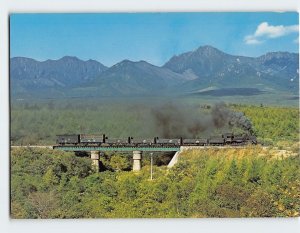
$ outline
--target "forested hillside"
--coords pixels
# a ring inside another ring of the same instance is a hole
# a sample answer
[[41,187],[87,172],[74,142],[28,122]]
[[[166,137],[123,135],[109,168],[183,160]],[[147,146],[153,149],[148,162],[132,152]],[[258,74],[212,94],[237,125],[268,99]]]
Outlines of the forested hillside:
[[[269,147],[258,146],[233,149],[190,150],[183,153],[177,165],[168,171],[165,165],[170,161],[170,156],[154,154],[154,180],[150,180],[149,156],[144,152],[142,170],[137,174],[132,172],[132,154],[106,154],[101,156],[102,172],[98,173],[94,171],[88,154],[78,154],[42,149],[13,148],[11,155],[11,214],[13,218],[108,218],[181,217],[242,217],[299,216],[300,185],[299,131],[299,108],[239,105],[228,105],[227,108],[244,114],[252,123],[252,127],[260,142]],[[125,137],[129,135],[137,135],[146,138],[158,134],[157,128],[151,128],[150,120],[151,108],[143,103],[116,102],[103,104],[65,103],[25,103],[12,106],[11,117],[12,144],[55,144],[55,134],[64,133],[105,133],[117,137]],[[201,116],[212,111],[213,106],[198,104],[194,111]],[[182,108],[188,113],[190,108]]]
[[104,172],[98,173],[94,172],[89,158],[76,157],[71,153],[40,149],[13,149],[11,159],[11,214],[13,218],[143,218],[150,217],[154,218],[217,217],[268,217],[272,216],[283,217],[290,216],[294,217],[299,216],[300,181],[299,176],[300,167],[298,147],[294,147],[294,153],[287,156],[281,156],[258,146],[241,149],[221,149],[197,150],[184,152],[178,164],[170,170],[166,170],[165,166],[154,166],[154,180],[150,181],[149,161],[145,158],[144,166],[141,172],[137,174],[130,171],[123,171],[130,163],[130,157],[119,155],[112,157],[103,157],[102,161],[109,169]]
[[277,107],[272,107],[239,105],[234,105],[234,108],[239,111],[241,111],[251,120],[254,130],[255,134],[265,142],[268,143],[272,143],[280,141],[292,141],[299,142],[299,108]]

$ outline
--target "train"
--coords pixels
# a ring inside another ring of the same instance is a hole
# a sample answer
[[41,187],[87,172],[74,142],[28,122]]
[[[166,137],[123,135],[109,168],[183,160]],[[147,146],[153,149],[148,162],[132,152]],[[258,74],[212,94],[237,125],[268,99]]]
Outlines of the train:
[[154,137],[149,139],[139,138],[134,138],[130,136],[126,138],[110,138],[103,134],[99,135],[89,134],[71,134],[57,135],[57,139],[56,142],[58,146],[88,146],[111,147],[169,147],[192,146],[223,146],[228,145],[235,146],[251,144],[258,144],[257,139],[255,136],[248,134],[240,134],[236,135],[232,133],[226,133],[219,136],[214,136],[206,138],[185,138],[181,137],[175,138],[164,138]]

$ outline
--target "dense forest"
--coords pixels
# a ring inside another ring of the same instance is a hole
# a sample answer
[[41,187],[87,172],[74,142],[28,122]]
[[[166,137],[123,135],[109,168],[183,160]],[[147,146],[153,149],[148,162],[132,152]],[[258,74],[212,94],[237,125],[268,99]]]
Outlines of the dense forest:
[[[145,102],[130,102],[114,101],[106,103],[96,102],[87,103],[79,102],[76,104],[68,102],[24,103],[13,104],[11,110],[11,139],[13,145],[27,145],[32,144],[53,145],[57,134],[74,133],[90,133],[99,134],[104,133],[112,137],[126,137],[130,136],[146,138],[151,138],[155,136],[159,136],[153,122],[152,111],[154,104]],[[299,125],[299,109],[290,107],[270,107],[247,105],[228,105],[229,108],[235,111],[244,113],[252,123],[254,132],[261,142],[268,144],[273,144],[279,141],[298,141]],[[199,119],[204,114],[209,113],[212,105],[205,105],[205,109],[201,104],[194,104],[185,111],[194,111],[194,115],[199,114]],[[208,133],[215,136],[221,133],[216,131],[212,131]],[[188,105],[189,103],[185,101],[182,105]],[[197,137],[203,136],[200,132]]]
[[[300,175],[299,138],[299,108],[241,105],[227,105],[233,111],[243,113],[252,123],[253,131],[263,145],[251,146],[240,148],[189,150],[182,153],[178,163],[170,170],[165,167],[173,154],[154,154],[154,179],[150,180],[150,161],[148,153],[144,153],[142,170],[138,173],[131,172],[132,155],[127,153],[105,154],[101,156],[101,173],[95,172],[88,154],[57,151],[34,148],[11,148],[11,218],[142,218],[151,217],[155,218],[216,217],[294,217],[299,216],[300,202]],[[122,102],[115,102],[110,104],[62,103],[45,102],[47,103],[23,103],[13,104],[11,108],[11,139],[13,145],[45,144],[54,145],[55,135],[62,133],[92,133],[107,132],[114,137],[125,137],[132,135],[143,137],[151,137],[156,134],[156,129],[149,127],[150,118],[144,118],[152,112],[142,103],[126,104]],[[211,112],[211,105],[199,104],[195,111],[207,113]]]
[[258,137],[266,142],[290,141],[299,142],[299,108],[279,107],[270,107],[256,106],[238,105],[234,105],[234,108],[239,111],[241,111],[251,120],[255,133]]
[[[266,151],[261,147],[257,146],[248,148],[196,150],[183,152],[180,161],[176,166],[169,170],[164,166],[154,166],[154,179],[150,181],[150,173],[149,160],[145,157],[142,170],[138,174],[127,170],[131,163],[130,156],[119,154],[113,156],[101,157],[106,170],[99,173],[95,172],[88,157],[76,157],[71,153],[40,149],[13,149],[11,160],[11,213],[13,218],[144,218],[148,217],[161,218],[170,217],[174,218],[197,217],[275,217],[299,216],[300,181],[299,177],[300,165],[299,154],[295,153],[288,156],[279,155],[271,150]],[[298,152],[296,147],[294,152]]]

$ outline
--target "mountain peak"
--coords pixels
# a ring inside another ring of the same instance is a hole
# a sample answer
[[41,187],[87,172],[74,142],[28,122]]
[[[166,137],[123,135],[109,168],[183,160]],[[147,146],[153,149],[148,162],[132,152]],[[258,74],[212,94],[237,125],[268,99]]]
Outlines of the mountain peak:
[[172,57],[163,67],[167,68],[178,73],[190,72],[193,71],[193,75],[197,75],[198,77],[203,76],[209,76],[216,72],[222,72],[223,67],[226,62],[230,61],[232,56],[225,53],[209,45],[204,45],[206,46],[201,46],[196,50]]
[[58,60],[67,61],[81,61],[78,57],[74,56],[65,56],[60,59]]
[[68,88],[80,85],[94,79],[98,75],[102,72],[107,69],[105,66],[98,62],[89,62],[83,61],[73,56],[65,56],[57,60],[48,60],[40,62],[33,59],[25,58],[21,58],[11,59],[10,68],[10,77],[14,83],[17,79],[17,83],[23,87],[19,90],[25,91],[23,90],[29,91],[35,88],[40,89],[44,89],[59,88],[63,87]]
[[195,53],[199,53],[198,54],[210,56],[216,54],[223,54],[225,53],[216,48],[209,45],[204,45],[206,46],[201,46],[193,52]]
[[[14,93],[24,94],[28,94],[35,90],[58,90],[62,87],[73,90],[68,94],[78,93],[76,88],[83,86],[88,88],[84,93],[94,90],[93,94],[106,96],[119,95],[149,95],[163,90],[167,92],[174,90],[184,93],[191,93],[197,90],[213,86],[218,87],[239,88],[251,85],[274,90],[286,91],[298,93],[299,75],[299,66],[298,53],[278,52],[271,52],[259,57],[246,57],[231,55],[223,52],[209,45],[203,45],[194,50],[174,56],[162,67],[158,67],[144,60],[134,61],[126,59],[108,68],[96,61],[91,60],[83,61],[74,56],[65,56],[58,60],[49,60],[40,62],[27,58],[11,58],[10,69],[10,76]],[[49,96],[53,93],[49,91]]]
[[133,61],[126,59],[123,60],[115,65],[113,66],[119,67],[117,66],[121,67],[119,66],[138,65],[151,65],[152,67],[152,64],[148,63],[149,62],[143,60],[137,61]]
[[204,46],[200,46],[195,50],[217,50],[220,51],[218,49],[210,45],[202,45]]
[[120,67],[129,65],[133,63],[133,62],[127,59],[125,59],[121,61],[112,66],[113,67]]
[[13,57],[9,59],[12,61],[27,61],[36,62],[40,62],[36,60],[35,59],[26,57],[18,56],[17,57]]

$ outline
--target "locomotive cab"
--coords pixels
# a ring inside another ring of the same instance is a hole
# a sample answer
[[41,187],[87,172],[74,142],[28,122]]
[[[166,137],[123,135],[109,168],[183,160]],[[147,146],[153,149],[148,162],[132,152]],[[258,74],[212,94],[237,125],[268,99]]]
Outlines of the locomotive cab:
[[226,144],[231,144],[233,140],[234,135],[232,134],[234,133],[224,133],[226,134],[222,134],[223,139],[224,137],[225,143]]

